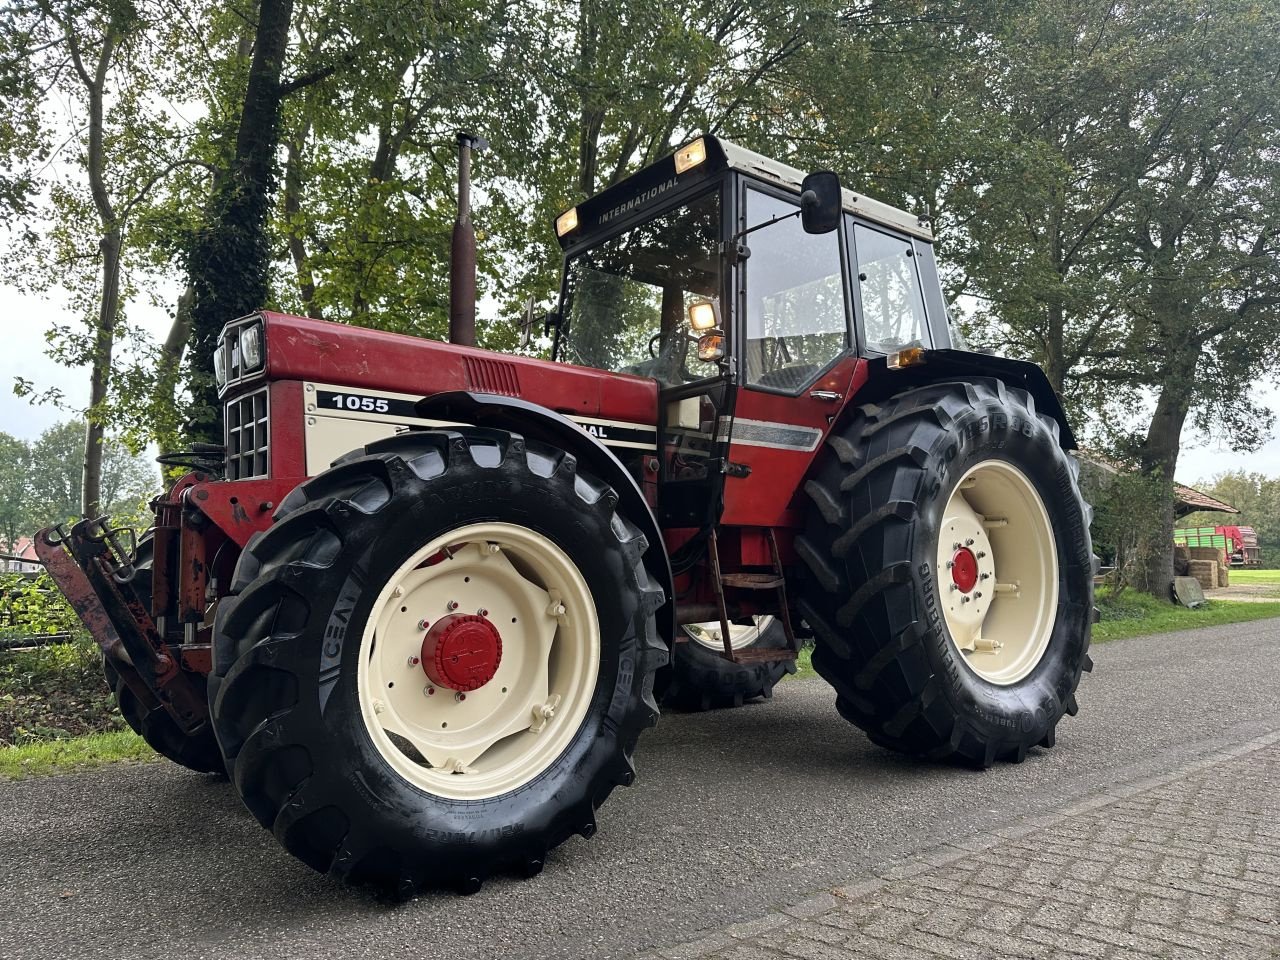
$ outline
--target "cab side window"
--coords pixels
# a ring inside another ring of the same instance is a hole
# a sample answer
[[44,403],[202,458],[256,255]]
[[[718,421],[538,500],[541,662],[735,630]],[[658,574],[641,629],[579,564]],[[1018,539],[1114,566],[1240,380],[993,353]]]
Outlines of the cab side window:
[[[822,235],[806,235],[797,216],[761,229],[746,239],[752,255],[744,264],[747,296],[745,357],[747,384],[793,392],[801,389],[847,348],[848,336],[838,231]],[[796,212],[796,203],[748,189],[746,202],[747,224],[753,226]]]
[[890,353],[910,345],[930,346],[924,302],[912,246],[909,240],[855,223],[854,237],[858,271],[855,287],[860,300],[865,346],[871,351]]

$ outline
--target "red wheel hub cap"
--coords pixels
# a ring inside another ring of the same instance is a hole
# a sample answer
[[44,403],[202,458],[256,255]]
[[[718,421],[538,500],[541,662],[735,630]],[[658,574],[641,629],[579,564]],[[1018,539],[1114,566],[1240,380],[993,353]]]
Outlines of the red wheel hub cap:
[[978,581],[978,564],[974,553],[966,547],[961,547],[955,551],[952,558],[951,571],[953,581],[957,588],[966,593],[972,590]]
[[501,661],[502,645],[500,634],[491,622],[482,616],[455,614],[443,618],[430,627],[422,643],[421,662],[427,676],[435,685],[461,692],[473,691],[487,684],[495,675]]

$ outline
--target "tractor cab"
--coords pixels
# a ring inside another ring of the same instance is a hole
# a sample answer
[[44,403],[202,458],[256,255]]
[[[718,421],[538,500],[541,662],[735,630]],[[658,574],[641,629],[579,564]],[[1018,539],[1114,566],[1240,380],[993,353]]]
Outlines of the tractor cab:
[[[952,344],[928,230],[920,218],[840,187],[835,174],[803,172],[714,137],[701,137],[664,159],[564,213],[555,222],[566,263],[559,305],[551,317],[556,361],[655,379],[659,386],[660,510],[664,526],[697,525],[718,519],[730,526],[780,526],[805,467],[853,385],[857,358],[889,355],[909,347],[944,348]],[[778,479],[745,499],[723,490],[725,477],[744,476],[763,468]]]

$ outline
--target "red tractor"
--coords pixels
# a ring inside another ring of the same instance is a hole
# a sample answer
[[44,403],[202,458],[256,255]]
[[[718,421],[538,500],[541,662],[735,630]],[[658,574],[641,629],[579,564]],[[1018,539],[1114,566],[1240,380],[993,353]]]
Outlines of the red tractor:
[[194,770],[225,772],[246,805],[291,853],[318,870],[405,894],[423,885],[474,889],[496,871],[537,872],[558,843],[596,831],[596,812],[615,786],[632,783],[634,747],[664,702],[698,710],[767,696],[811,637],[814,669],[834,687],[838,712],[887,749],[985,767],[1050,745],[1086,668],[1092,618],[1090,512],[1077,487],[1073,437],[1056,394],[1036,365],[957,349],[939,283],[929,229],[917,217],[842,188],[834,174],[801,172],[706,136],[557,218],[566,263],[560,299],[544,330],[555,341],[550,362],[266,312],[227,324],[216,356],[227,442],[183,455],[192,471],[155,504],[155,525],[136,541],[104,519],[41,533],[42,558],[99,643],[124,717],[161,753]]

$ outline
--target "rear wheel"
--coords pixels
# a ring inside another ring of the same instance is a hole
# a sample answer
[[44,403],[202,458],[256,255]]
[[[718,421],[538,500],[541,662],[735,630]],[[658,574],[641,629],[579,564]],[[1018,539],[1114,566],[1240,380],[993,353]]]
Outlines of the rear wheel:
[[573,834],[592,835],[596,810],[615,786],[633,781],[631,755],[641,730],[657,721],[652,675],[667,659],[653,616],[665,597],[644,570],[644,536],[616,511],[616,493],[578,468],[572,455],[512,434],[467,428],[410,434],[374,444],[304,484],[282,502],[275,527],[251,541],[218,616],[212,703],[218,737],[243,802],[289,851],[318,870],[404,894],[424,885],[474,889],[496,870],[538,871],[548,851]]
[[[126,681],[127,676],[138,676],[131,664],[103,656],[104,679],[116,698],[118,709],[130,728],[144,739],[153,750],[178,764],[200,773],[222,773],[226,771],[211,727],[208,723],[192,734],[186,733],[160,704],[149,707],[141,701]],[[151,535],[144,535],[138,542],[134,563],[135,571],[130,584],[146,608],[150,609],[152,597],[153,541]]]
[[[684,625],[683,630],[687,641],[675,645],[672,657],[672,676],[663,702],[688,710],[705,710],[721,707],[736,707],[751,699],[771,697],[773,688],[785,675],[795,671],[795,660],[741,664],[731,662],[724,657],[720,622],[710,622]],[[753,623],[729,624],[732,650],[786,647],[786,640],[781,621],[772,616],[753,617]]]
[[883,746],[920,756],[957,757],[984,767],[999,759],[1022,760],[1033,745],[1052,746],[1060,717],[1076,713],[1075,691],[1088,660],[1092,605],[1091,512],[1078,491],[1076,462],[1060,448],[1056,420],[1037,413],[1030,394],[987,379],[925,386],[863,409],[834,435],[814,477],[806,486],[815,508],[796,548],[810,571],[798,605],[817,636],[813,667],[835,687],[839,712]]

